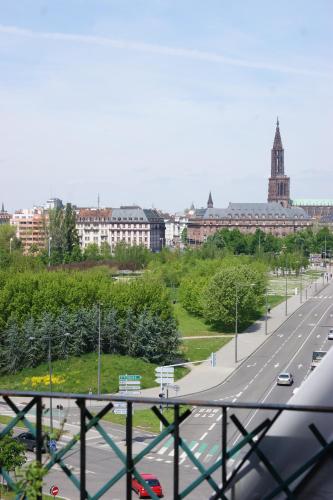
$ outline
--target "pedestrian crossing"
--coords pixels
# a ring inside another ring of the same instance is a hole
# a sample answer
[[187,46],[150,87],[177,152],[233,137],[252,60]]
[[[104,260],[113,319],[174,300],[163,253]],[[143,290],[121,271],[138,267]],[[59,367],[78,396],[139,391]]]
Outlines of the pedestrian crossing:
[[[199,440],[188,440],[183,438],[183,440],[194,455],[198,460],[201,456],[201,460],[205,463],[208,463],[216,459],[218,455],[221,450],[220,446],[216,444],[213,445],[203,441]],[[173,463],[174,451],[174,439],[170,437],[156,453],[155,455],[150,454],[146,458],[149,460],[154,460],[160,462]],[[191,461],[188,456],[186,452],[180,449],[179,461],[179,465],[183,464],[186,460],[191,463]]]
[[311,298],[316,299],[332,299],[333,297],[333,296],[329,296],[325,295],[326,296],[322,295],[319,295],[321,296],[314,296]]

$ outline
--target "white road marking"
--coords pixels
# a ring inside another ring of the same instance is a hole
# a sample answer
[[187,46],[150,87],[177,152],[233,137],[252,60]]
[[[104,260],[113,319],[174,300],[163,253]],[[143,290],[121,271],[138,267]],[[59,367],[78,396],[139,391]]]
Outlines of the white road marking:
[[164,460],[161,458],[157,458],[156,461],[160,462],[160,461]]
[[237,398],[235,398],[231,401],[233,402],[237,401]]
[[163,455],[168,448],[169,447],[164,446],[157,452],[159,455]]
[[299,369],[303,367],[303,364],[299,364],[298,366],[298,370]]
[[299,317],[303,317],[301,316],[304,314],[300,313],[298,315]]
[[[315,325],[294,355],[286,366],[284,371],[287,371],[296,357],[310,338],[316,327]],[[261,403],[264,403],[270,395],[276,386],[275,382],[266,395],[261,401]],[[245,427],[249,427],[248,426],[253,419],[255,417],[259,410],[255,410],[253,414],[247,422],[245,426]],[[324,317],[327,313],[331,306],[329,306],[322,315],[321,315],[317,324],[321,323],[320,322]],[[237,442],[240,436],[240,433],[235,440],[232,445],[234,446]]]
[[316,337],[316,338],[320,338],[321,336],[319,333]]
[[278,366],[281,364],[277,363],[274,365],[274,368],[280,367]]
[[217,422],[221,420],[222,418],[222,414],[220,415],[219,416],[216,421]]
[[200,438],[199,440],[201,441],[202,440],[207,436],[208,432],[205,432]]
[[208,431],[210,431],[216,426],[216,422],[214,423],[209,427]]
[[256,361],[255,363],[247,365],[247,369],[248,368],[256,366]]

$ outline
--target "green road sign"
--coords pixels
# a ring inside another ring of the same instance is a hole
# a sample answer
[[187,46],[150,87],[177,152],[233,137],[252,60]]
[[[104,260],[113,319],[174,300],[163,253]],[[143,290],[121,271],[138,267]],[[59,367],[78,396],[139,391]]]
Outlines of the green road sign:
[[139,375],[129,375],[125,374],[127,375],[119,375],[119,381],[136,381],[141,380],[142,377]]

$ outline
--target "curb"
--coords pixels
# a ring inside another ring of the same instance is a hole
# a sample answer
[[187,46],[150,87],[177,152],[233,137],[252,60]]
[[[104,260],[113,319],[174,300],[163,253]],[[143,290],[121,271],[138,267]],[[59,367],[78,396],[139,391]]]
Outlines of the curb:
[[[217,384],[206,389],[202,389],[201,391],[194,392],[180,396],[177,396],[175,399],[179,397],[186,397],[198,394],[201,394],[209,390],[214,389],[228,382],[229,380],[245,362],[247,362],[251,356],[257,352],[269,339],[272,335],[288,321],[304,304],[313,297],[309,297],[309,298],[297,307],[291,314],[287,316],[279,326],[269,334],[266,337],[262,343],[249,354],[244,360],[239,363],[225,379],[221,382]],[[326,283],[322,288],[320,288],[319,292],[325,289],[330,283]]]

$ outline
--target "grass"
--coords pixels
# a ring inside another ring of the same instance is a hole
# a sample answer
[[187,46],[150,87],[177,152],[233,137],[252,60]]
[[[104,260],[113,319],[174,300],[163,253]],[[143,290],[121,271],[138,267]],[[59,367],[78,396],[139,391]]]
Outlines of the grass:
[[[3,500],[14,500],[16,497],[14,492],[8,491],[1,485],[0,486],[0,499]],[[44,500],[48,499],[52,499],[55,497],[48,495],[44,495],[43,493],[42,498]],[[57,498],[61,498],[63,497],[59,497]]]
[[[135,410],[133,416],[133,426],[141,429],[147,432],[159,433],[160,429],[160,421],[152,411],[151,409],[143,409],[141,410]],[[103,419],[110,422],[119,424],[124,425],[126,424],[126,415],[120,415],[109,413]],[[174,413],[173,409],[169,409],[163,408],[163,414],[169,421],[173,421],[174,417]],[[182,407],[181,414],[185,409],[185,407]]]
[[214,329],[210,326],[201,318],[192,315],[185,310],[179,303],[178,303],[174,305],[174,313],[177,319],[179,324],[179,328],[180,332],[183,337],[192,336],[206,336],[222,334],[222,330]]
[[204,360],[208,358],[212,352],[216,352],[231,340],[232,336],[228,338],[216,338],[208,339],[210,338],[198,339],[194,339],[184,340],[183,345],[183,356],[190,361],[197,361]]
[[[97,393],[97,356],[94,352],[80,357],[75,357],[64,360],[60,360],[52,362],[53,374],[53,392],[89,393],[90,388],[93,393]],[[157,365],[146,362],[141,359],[124,356],[103,354],[101,360],[101,393],[114,393],[118,392],[118,377],[122,374],[138,374],[142,376],[141,381],[141,386],[143,389],[156,386],[155,379],[155,369]],[[48,365],[44,363],[35,368],[24,369],[18,373],[10,375],[4,375],[0,376],[0,385],[1,389],[49,391],[48,377],[44,381],[39,379],[35,380],[35,385],[31,377],[44,377],[48,375]],[[179,379],[189,371],[185,368],[175,368],[175,379]]]

